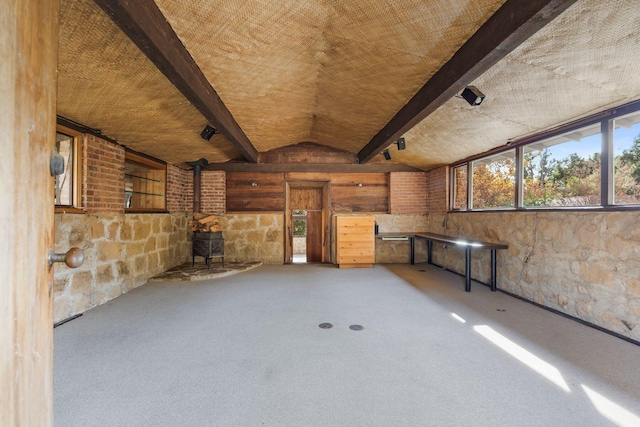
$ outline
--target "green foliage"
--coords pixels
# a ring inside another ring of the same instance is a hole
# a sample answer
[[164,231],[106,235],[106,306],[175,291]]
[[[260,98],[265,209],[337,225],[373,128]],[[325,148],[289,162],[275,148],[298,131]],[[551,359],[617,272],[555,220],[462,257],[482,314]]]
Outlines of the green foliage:
[[[600,204],[601,175],[600,170],[601,156],[599,152],[585,158],[576,153],[560,159],[553,159],[549,149],[525,153],[523,157],[523,167],[524,189],[523,200],[524,206],[533,207],[556,206],[586,206]],[[473,183],[474,191],[473,196],[475,208],[481,209],[513,206],[514,194],[514,160],[504,159],[489,164],[474,167]],[[615,203],[640,203],[640,135],[638,135],[629,149],[622,150],[622,154],[614,158],[615,178]],[[462,181],[457,185],[464,185]]]
[[619,156],[621,166],[628,166],[630,170],[630,174],[634,179],[637,184],[640,184],[640,135],[635,138],[631,148],[623,150],[623,154]]
[[306,236],[306,220],[300,219],[295,219],[297,220],[293,220],[293,235],[297,237],[300,236]]
[[473,174],[473,207],[479,209],[509,207],[513,207],[514,201],[514,191],[515,165],[513,159],[503,159],[493,162],[488,165],[481,165],[474,167]]

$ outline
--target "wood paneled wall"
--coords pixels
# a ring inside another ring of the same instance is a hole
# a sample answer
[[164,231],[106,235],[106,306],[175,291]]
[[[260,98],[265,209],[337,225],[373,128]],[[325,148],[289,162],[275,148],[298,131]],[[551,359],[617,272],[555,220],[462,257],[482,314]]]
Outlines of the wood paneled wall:
[[309,211],[314,210],[322,210],[323,206],[323,199],[322,188],[292,188],[290,192],[290,207],[294,210],[305,210]]
[[278,173],[231,172],[228,172],[226,178],[226,208],[227,212],[249,212],[284,211],[284,173]]
[[[389,173],[265,173],[243,172],[227,172],[227,187],[226,195],[228,212],[267,211],[284,211],[284,180],[309,181],[331,181],[331,213],[349,213],[356,212],[387,213],[389,209]],[[252,187],[252,183],[258,184]]]
[[332,202],[332,209],[333,213],[369,212],[374,213],[387,213],[389,209],[389,177],[387,173],[359,173],[357,174],[331,174]]

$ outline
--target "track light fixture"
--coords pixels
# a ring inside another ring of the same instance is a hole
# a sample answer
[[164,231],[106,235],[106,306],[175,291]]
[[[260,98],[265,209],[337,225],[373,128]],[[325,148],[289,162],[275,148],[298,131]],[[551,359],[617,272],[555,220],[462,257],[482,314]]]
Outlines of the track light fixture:
[[404,139],[403,137],[398,139],[394,142],[397,146],[398,151],[404,150],[406,149],[406,145],[405,138]]
[[385,149],[383,152],[383,154],[386,160],[391,160],[391,155],[388,149]]
[[201,133],[200,136],[204,139],[208,141],[212,138],[213,135],[217,132],[216,128],[207,125]]
[[474,86],[467,86],[463,91],[461,95],[470,105],[475,106],[479,105],[484,101],[485,96],[479,89]]

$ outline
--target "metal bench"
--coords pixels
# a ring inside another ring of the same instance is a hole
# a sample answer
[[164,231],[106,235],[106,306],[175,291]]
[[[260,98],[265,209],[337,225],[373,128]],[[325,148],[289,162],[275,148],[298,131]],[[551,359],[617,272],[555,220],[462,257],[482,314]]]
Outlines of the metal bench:
[[[496,249],[508,249],[508,245],[504,244],[478,241],[432,233],[421,232],[415,233],[414,238],[422,238],[427,240],[427,252],[428,256],[427,260],[428,264],[433,264],[432,259],[432,250],[433,242],[439,242],[459,246],[465,248],[465,288],[466,292],[471,292],[471,249],[489,249],[491,252],[491,291],[495,292],[497,290],[496,275]],[[413,263],[413,255],[412,257],[412,265]]]

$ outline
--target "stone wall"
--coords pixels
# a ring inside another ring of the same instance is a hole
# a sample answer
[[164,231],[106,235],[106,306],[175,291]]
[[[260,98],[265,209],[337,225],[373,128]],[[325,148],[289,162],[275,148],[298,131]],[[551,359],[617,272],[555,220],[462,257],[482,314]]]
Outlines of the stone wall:
[[306,254],[306,236],[304,237],[293,237],[293,253],[296,254]]
[[69,269],[62,263],[55,264],[54,283],[54,323],[101,304],[145,283],[151,277],[189,259],[191,247],[186,231],[188,218],[186,213],[168,214],[105,214],[95,215],[73,214],[55,214],[55,251],[61,253],[74,246],[80,247],[85,253],[85,262],[79,269]]
[[[506,243],[510,249],[498,251],[498,287],[512,293],[634,339],[640,340],[640,230],[640,212],[555,212],[475,212],[427,215],[428,230],[432,232]],[[451,246],[434,245],[434,262],[458,272],[464,273],[464,251]],[[472,258],[472,276],[485,283],[490,281],[489,251],[475,251]]]
[[225,261],[234,262],[256,262],[261,261],[267,264],[283,264],[284,260],[284,213],[238,213],[224,215],[221,219],[221,224],[225,241]]
[[[380,233],[406,233],[424,231],[427,229],[427,219],[425,215],[401,215],[377,214],[373,216],[378,225]],[[376,238],[376,263],[410,263],[410,241],[397,241],[383,240]],[[415,253],[416,261],[426,258],[426,243],[422,240],[416,240]]]

